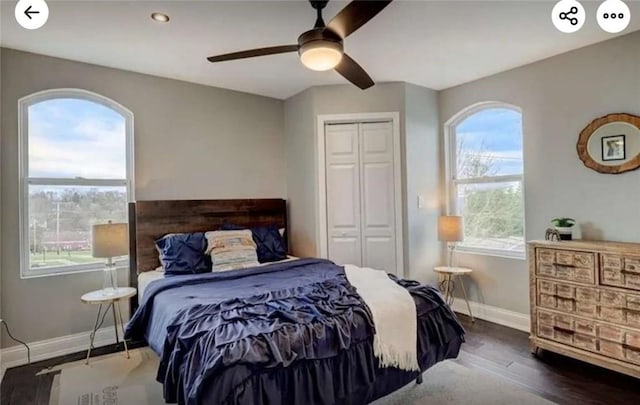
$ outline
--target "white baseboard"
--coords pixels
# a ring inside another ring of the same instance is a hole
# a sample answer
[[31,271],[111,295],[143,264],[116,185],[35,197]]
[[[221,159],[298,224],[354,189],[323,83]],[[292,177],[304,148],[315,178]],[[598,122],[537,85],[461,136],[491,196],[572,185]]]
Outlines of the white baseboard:
[[[90,331],[71,335],[29,343],[31,354],[31,363],[73,353],[79,352],[87,350],[89,343]],[[28,363],[27,352],[25,347],[21,345],[17,345],[0,350],[0,382],[6,369],[26,364]],[[115,343],[115,336],[113,327],[107,327],[97,330],[94,342],[94,347],[99,347]]]
[[[481,319],[525,332],[530,332],[530,315],[512,311],[497,307],[472,301],[469,302],[474,318]],[[468,310],[464,299],[455,298],[453,309],[456,312],[463,314],[468,315]]]

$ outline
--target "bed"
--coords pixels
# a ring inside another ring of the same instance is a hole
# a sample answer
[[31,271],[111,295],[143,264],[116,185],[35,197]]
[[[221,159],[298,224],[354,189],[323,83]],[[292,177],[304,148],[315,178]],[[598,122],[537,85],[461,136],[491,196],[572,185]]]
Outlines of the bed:
[[[166,402],[185,404],[365,404],[388,394],[413,381],[421,382],[421,372],[382,367],[373,352],[374,326],[368,308],[344,276],[344,268],[326,260],[313,258],[293,258],[247,269],[164,278],[157,270],[159,263],[154,241],[168,233],[202,232],[219,229],[226,222],[248,227],[272,224],[287,229],[286,201],[281,199],[233,200],[143,201],[129,204],[131,285],[141,288],[141,298],[132,302],[132,317],[127,326],[127,338],[145,341],[161,358],[157,380],[162,383]],[[393,278],[395,282],[408,290],[416,305],[417,319],[417,348],[419,369],[423,371],[440,361],[457,356],[465,334],[453,313],[434,288]]]

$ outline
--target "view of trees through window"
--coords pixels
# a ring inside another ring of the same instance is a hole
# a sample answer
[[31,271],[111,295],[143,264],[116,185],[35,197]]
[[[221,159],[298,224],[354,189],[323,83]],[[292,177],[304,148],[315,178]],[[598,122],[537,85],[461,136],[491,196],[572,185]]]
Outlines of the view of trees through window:
[[81,98],[52,98],[30,104],[27,109],[28,127],[28,146],[28,164],[25,181],[28,203],[23,219],[25,228],[24,249],[28,249],[29,269],[35,272],[45,270],[73,271],[82,268],[101,267],[104,259],[93,258],[91,254],[91,226],[96,223],[127,222],[127,146],[125,118],[118,112],[100,103]]
[[487,108],[468,116],[455,127],[455,172],[452,180],[454,189],[453,205],[457,214],[464,217],[464,247],[505,251],[512,252],[516,254],[524,252],[524,213],[522,181],[523,166],[522,153],[522,127],[521,114],[517,111],[505,108]]
[[103,263],[103,259],[96,259],[91,256],[91,239],[90,228],[95,223],[105,223],[109,220],[116,222],[127,222],[126,210],[127,196],[125,187],[71,187],[31,186],[29,192],[29,236],[30,264],[32,268],[94,263]]

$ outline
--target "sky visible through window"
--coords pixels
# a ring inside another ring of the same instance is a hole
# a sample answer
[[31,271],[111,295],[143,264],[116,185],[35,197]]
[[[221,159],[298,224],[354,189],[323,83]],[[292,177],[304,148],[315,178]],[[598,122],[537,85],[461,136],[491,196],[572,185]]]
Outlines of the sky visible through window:
[[126,139],[125,118],[116,111],[97,103],[79,99],[69,99],[60,98],[45,101],[31,105],[28,111],[29,127],[29,177],[66,178],[126,179]]
[[[456,178],[459,182],[455,187],[455,204],[458,214],[464,217],[464,247],[484,249],[520,254],[524,251],[524,228],[522,183],[519,178],[523,173],[522,132],[522,118],[520,112],[506,108],[490,108],[481,110],[470,115],[455,127],[456,151]],[[518,176],[510,178],[496,179],[495,176]],[[472,184],[467,182],[473,178]]]
[[514,110],[503,108],[492,108],[480,111],[468,117],[456,127],[456,138],[458,145],[458,153],[477,156],[492,166],[488,175],[510,175],[523,173],[522,136],[522,117],[520,113]]

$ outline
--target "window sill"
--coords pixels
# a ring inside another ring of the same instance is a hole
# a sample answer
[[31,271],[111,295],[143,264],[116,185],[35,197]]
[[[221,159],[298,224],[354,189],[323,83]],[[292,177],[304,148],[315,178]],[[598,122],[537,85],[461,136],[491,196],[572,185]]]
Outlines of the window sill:
[[[99,265],[88,267],[80,267],[76,269],[71,269],[65,270],[60,268],[56,268],[44,269],[40,271],[34,270],[21,271],[20,279],[33,279],[46,277],[59,276],[71,275],[83,273],[88,273],[92,272],[103,271],[106,265],[101,263]],[[127,261],[122,263],[116,263],[116,270],[128,269],[129,265]]]
[[526,259],[526,252],[517,252],[501,250],[495,250],[478,248],[464,247],[457,247],[455,250],[456,255],[458,253],[478,255],[495,257],[509,259],[525,261]]

